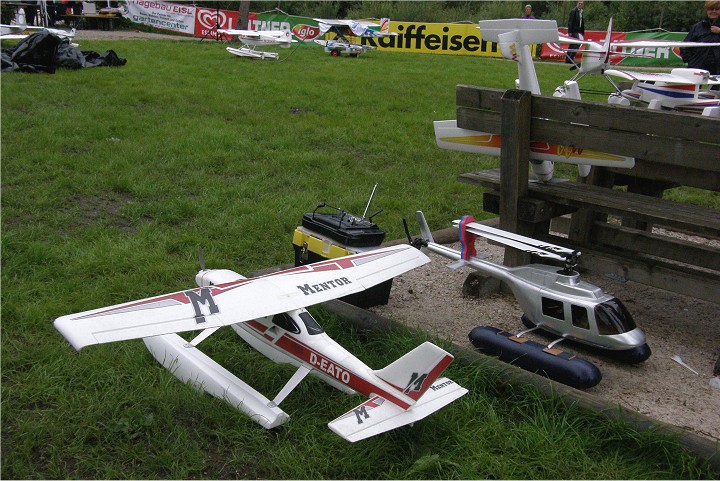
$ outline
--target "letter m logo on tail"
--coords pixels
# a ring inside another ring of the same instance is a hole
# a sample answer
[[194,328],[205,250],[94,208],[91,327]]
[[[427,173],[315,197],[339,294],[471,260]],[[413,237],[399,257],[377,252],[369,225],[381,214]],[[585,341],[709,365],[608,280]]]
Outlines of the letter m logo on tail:
[[449,353],[429,342],[425,342],[386,367],[380,370],[374,371],[376,375],[416,401],[422,396],[451,362],[454,358]]

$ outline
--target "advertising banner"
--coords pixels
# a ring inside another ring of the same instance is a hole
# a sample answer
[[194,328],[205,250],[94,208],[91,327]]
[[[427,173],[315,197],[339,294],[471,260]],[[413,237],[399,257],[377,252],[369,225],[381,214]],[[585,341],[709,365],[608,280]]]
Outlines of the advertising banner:
[[157,28],[186,34],[193,35],[195,30],[195,19],[196,7],[191,5],[171,3],[162,1],[144,0],[127,0],[127,13],[125,16],[133,22],[148,25]]
[[[680,56],[679,48],[650,48],[646,49],[637,49],[636,53],[642,53],[648,57],[628,57],[623,61],[623,65],[628,66],[679,67],[685,66],[685,64]],[[683,41],[688,33],[678,32],[630,32],[626,34],[626,40],[636,40],[640,39],[651,40],[678,41]]]
[[255,14],[250,14],[249,23],[249,29],[254,30],[290,30],[298,40],[314,40],[320,36],[320,30],[318,27],[318,22],[311,18],[284,14],[270,13],[259,13]]
[[497,44],[482,40],[481,33],[476,24],[463,23],[458,24],[424,23],[391,21],[389,30],[398,34],[376,38],[361,38],[361,44],[375,46],[380,50],[403,52],[476,56],[493,57],[501,57]]
[[[238,19],[239,15],[238,11],[233,11],[212,9],[197,7],[195,24],[194,35],[198,37],[206,37],[216,39],[218,35],[214,27],[218,29],[232,29],[237,28]],[[230,40],[230,36],[220,35],[223,40]]]

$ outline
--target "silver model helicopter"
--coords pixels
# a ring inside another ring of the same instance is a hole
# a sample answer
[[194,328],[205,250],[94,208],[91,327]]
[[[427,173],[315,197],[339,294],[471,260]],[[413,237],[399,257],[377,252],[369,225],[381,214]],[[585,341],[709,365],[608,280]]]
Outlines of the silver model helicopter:
[[[516,337],[537,329],[561,337],[548,345],[547,349],[564,340],[572,340],[600,349],[603,353],[623,362],[638,363],[647,359],[651,353],[644,333],[635,323],[631,315],[620,300],[604,292],[600,287],[581,280],[575,269],[580,252],[480,224],[469,216],[453,222],[459,229],[460,239],[471,245],[463,245],[463,252],[435,243],[422,211],[416,211],[422,238],[412,242],[416,247],[423,246],[431,251],[456,261],[449,266],[455,268],[467,266],[505,282],[510,288],[524,313],[522,321],[529,329],[519,333]],[[542,264],[508,267],[485,260],[475,255],[473,241],[478,235],[544,258],[563,262],[563,268]]]

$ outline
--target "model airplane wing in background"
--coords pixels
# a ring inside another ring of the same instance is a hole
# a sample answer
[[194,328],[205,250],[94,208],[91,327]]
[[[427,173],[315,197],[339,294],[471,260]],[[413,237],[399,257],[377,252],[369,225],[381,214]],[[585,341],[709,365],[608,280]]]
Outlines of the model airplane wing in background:
[[334,33],[336,37],[328,40],[318,39],[313,41],[322,47],[333,56],[337,56],[341,53],[346,53],[352,56],[356,56],[360,54],[376,48],[375,46],[361,44],[350,41],[349,38],[373,38],[394,35],[398,33],[389,31],[389,19],[383,18],[380,24],[367,21],[330,19],[314,18],[318,23],[321,35],[328,33]]
[[371,38],[374,37],[381,37],[391,35],[397,35],[397,33],[388,31],[389,23],[388,19],[382,19],[380,24],[374,22],[342,19],[331,19],[315,18],[320,29],[320,35],[324,35],[328,32],[333,32],[340,36],[350,36]]
[[8,24],[0,24],[0,40],[23,39],[33,33],[45,30],[63,39],[71,40],[75,37],[76,29],[74,28],[69,31],[58,29],[35,26]]

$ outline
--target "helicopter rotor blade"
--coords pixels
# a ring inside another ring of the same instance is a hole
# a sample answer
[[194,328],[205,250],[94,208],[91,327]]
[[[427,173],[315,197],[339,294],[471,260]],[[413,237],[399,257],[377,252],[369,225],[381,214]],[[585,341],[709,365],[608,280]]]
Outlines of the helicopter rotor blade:
[[[570,249],[509,232],[473,222],[467,225],[467,230],[472,233],[517,249],[540,256],[561,261],[566,261],[570,258],[578,256],[579,252]],[[459,220],[454,220],[453,225],[458,226],[460,222]]]

